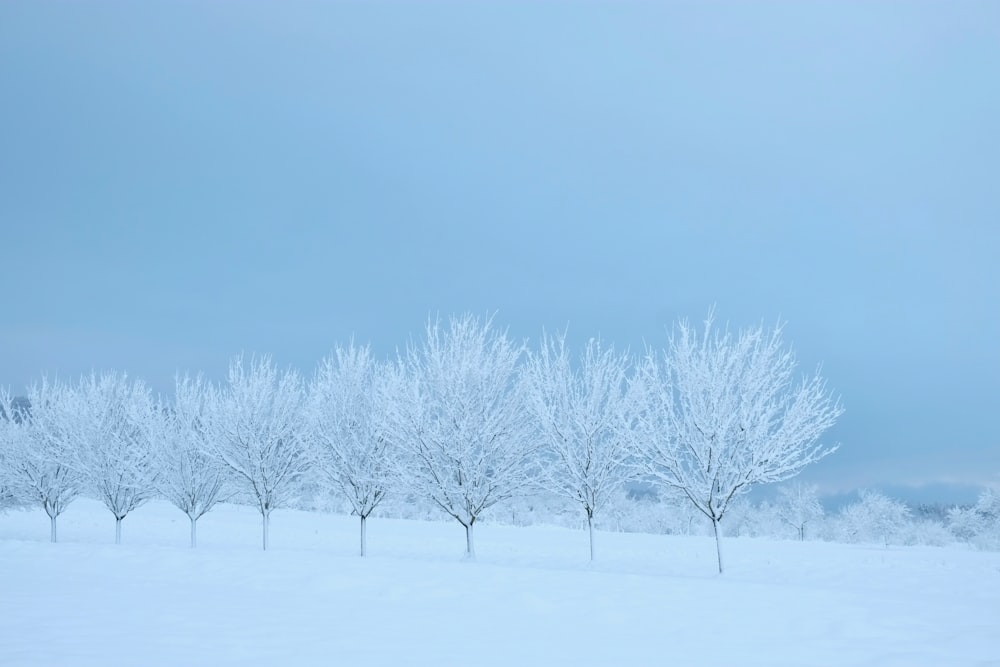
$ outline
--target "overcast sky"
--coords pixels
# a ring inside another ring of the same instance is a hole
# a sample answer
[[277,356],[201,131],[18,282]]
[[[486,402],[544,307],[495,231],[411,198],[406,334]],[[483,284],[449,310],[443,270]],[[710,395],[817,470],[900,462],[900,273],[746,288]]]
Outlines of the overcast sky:
[[176,370],[203,371],[217,380],[235,352],[263,352],[306,373],[337,342],[353,336],[387,355],[419,333],[430,313],[490,312],[519,339],[569,325],[573,341],[596,335],[636,351],[665,343],[667,328],[679,317],[701,320],[711,306],[734,327],[783,321],[805,372],[819,365],[848,410],[829,438],[843,449],[806,474],[829,490],[885,483],[1000,483],[1000,2],[967,2],[351,3],[52,3],[35,0],[0,3],[0,263],[5,279],[0,318],[0,384],[19,392],[44,373],[69,378],[94,369],[122,369],[166,391]]

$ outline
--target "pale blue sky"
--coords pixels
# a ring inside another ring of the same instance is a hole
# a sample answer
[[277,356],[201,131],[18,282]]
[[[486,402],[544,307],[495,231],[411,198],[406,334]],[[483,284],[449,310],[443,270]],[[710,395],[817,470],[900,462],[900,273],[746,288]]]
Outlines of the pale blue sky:
[[491,312],[519,338],[567,325],[578,339],[597,334],[634,350],[665,341],[665,328],[680,316],[700,319],[711,305],[735,326],[783,320],[805,370],[820,364],[848,410],[831,436],[843,450],[807,474],[831,489],[885,483],[1000,482],[1000,60],[1000,2],[872,2],[448,3],[188,2],[52,3],[33,0],[0,3],[0,257],[6,288],[0,315],[0,384],[18,390],[45,373],[69,377],[94,369],[123,369],[164,390],[177,369],[202,370],[217,379],[234,352],[265,352],[308,373],[333,344],[354,335],[386,355],[416,334],[429,313]]

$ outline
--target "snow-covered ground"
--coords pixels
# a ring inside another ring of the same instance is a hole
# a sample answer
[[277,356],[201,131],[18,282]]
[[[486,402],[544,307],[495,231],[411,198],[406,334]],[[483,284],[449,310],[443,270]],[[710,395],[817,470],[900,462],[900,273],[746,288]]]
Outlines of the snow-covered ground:
[[477,527],[477,562],[463,561],[464,534],[457,522],[369,521],[367,559],[356,557],[357,525],[355,518],[293,511],[276,511],[271,522],[271,551],[259,550],[259,518],[251,508],[222,505],[199,522],[199,549],[188,549],[188,519],[167,503],[154,502],[126,517],[122,545],[115,547],[113,516],[96,502],[78,499],[60,519],[60,544],[48,544],[48,519],[39,511],[0,514],[0,665],[297,665],[795,665],[1000,665],[1000,554],[961,548],[893,547],[730,539],[724,543],[728,572],[715,575],[714,544],[710,539],[599,532],[597,565],[588,564],[586,532],[546,527],[517,528],[485,524]]

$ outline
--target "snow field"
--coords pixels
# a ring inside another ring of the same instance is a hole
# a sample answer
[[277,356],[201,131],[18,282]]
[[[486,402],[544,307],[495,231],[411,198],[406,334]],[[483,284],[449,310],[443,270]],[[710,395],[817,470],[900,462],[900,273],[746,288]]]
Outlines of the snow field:
[[122,545],[114,546],[114,519],[100,503],[80,498],[60,518],[60,544],[48,544],[48,520],[40,510],[0,515],[0,665],[618,665],[639,664],[718,665],[1000,665],[1000,554],[957,547],[891,547],[733,539],[723,541],[728,572],[716,575],[712,539],[598,532],[596,564],[589,564],[585,530],[477,524],[477,561],[463,561],[464,533],[456,521],[424,522],[372,518],[368,527],[369,558],[357,557],[357,518],[287,510],[272,514],[270,551],[260,551],[260,518],[253,508],[222,505],[199,521],[199,549],[188,549],[188,518],[166,502],[152,502],[126,517]]

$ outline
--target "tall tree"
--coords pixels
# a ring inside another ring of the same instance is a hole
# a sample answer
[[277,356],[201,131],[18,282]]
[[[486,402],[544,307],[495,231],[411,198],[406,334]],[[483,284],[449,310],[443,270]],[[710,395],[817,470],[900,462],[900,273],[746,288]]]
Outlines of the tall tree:
[[410,346],[397,369],[398,392],[389,405],[390,425],[402,455],[400,469],[410,490],[427,498],[466,529],[466,557],[475,558],[474,525],[483,512],[493,505],[511,497],[528,485],[532,446],[530,417],[515,387],[524,346],[513,342],[504,332],[494,331],[491,319],[481,320],[469,314],[451,318],[445,327],[437,321],[428,321],[424,343]]
[[206,405],[212,388],[203,381],[202,377],[177,376],[173,404],[161,405],[157,412],[154,431],[155,456],[159,473],[157,488],[160,494],[186,514],[190,521],[190,545],[193,549],[197,544],[197,521],[227,496],[226,472],[209,453],[210,445],[207,423]]
[[602,346],[599,340],[590,339],[575,367],[563,335],[553,337],[543,335],[538,353],[530,353],[524,374],[527,401],[545,445],[540,451],[539,483],[546,489],[578,504],[586,515],[590,547],[590,559],[594,559],[593,517],[624,483],[637,476],[634,440],[629,432],[637,415],[628,376],[632,364],[629,355]]
[[235,484],[256,506],[262,516],[262,544],[266,551],[269,541],[269,519],[273,510],[285,506],[297,496],[301,479],[312,462],[304,445],[305,427],[303,420],[303,386],[299,375],[291,370],[280,372],[269,357],[252,358],[248,365],[240,355],[230,362],[227,384],[220,390],[212,393],[207,415],[211,436],[208,442],[209,453],[228,470]]
[[333,353],[322,361],[310,386],[308,404],[310,428],[310,441],[315,449],[315,468],[321,477],[347,498],[354,513],[360,518],[360,555],[366,555],[366,523],[369,516],[383,500],[390,488],[393,470],[386,423],[385,394],[384,382],[387,372],[372,358],[369,346],[355,346],[353,342],[346,348],[338,346]]
[[782,481],[799,473],[804,468],[836,450],[818,442],[843,411],[828,391],[824,380],[817,374],[795,381],[797,364],[793,352],[783,344],[781,325],[767,331],[762,325],[733,334],[715,329],[711,313],[701,333],[683,320],[676,327],[663,354],[649,353],[641,369],[646,396],[641,438],[648,472],[663,484],[681,491],[712,523],[716,541],[719,571],[723,570],[719,523],[734,498],[758,484]]

